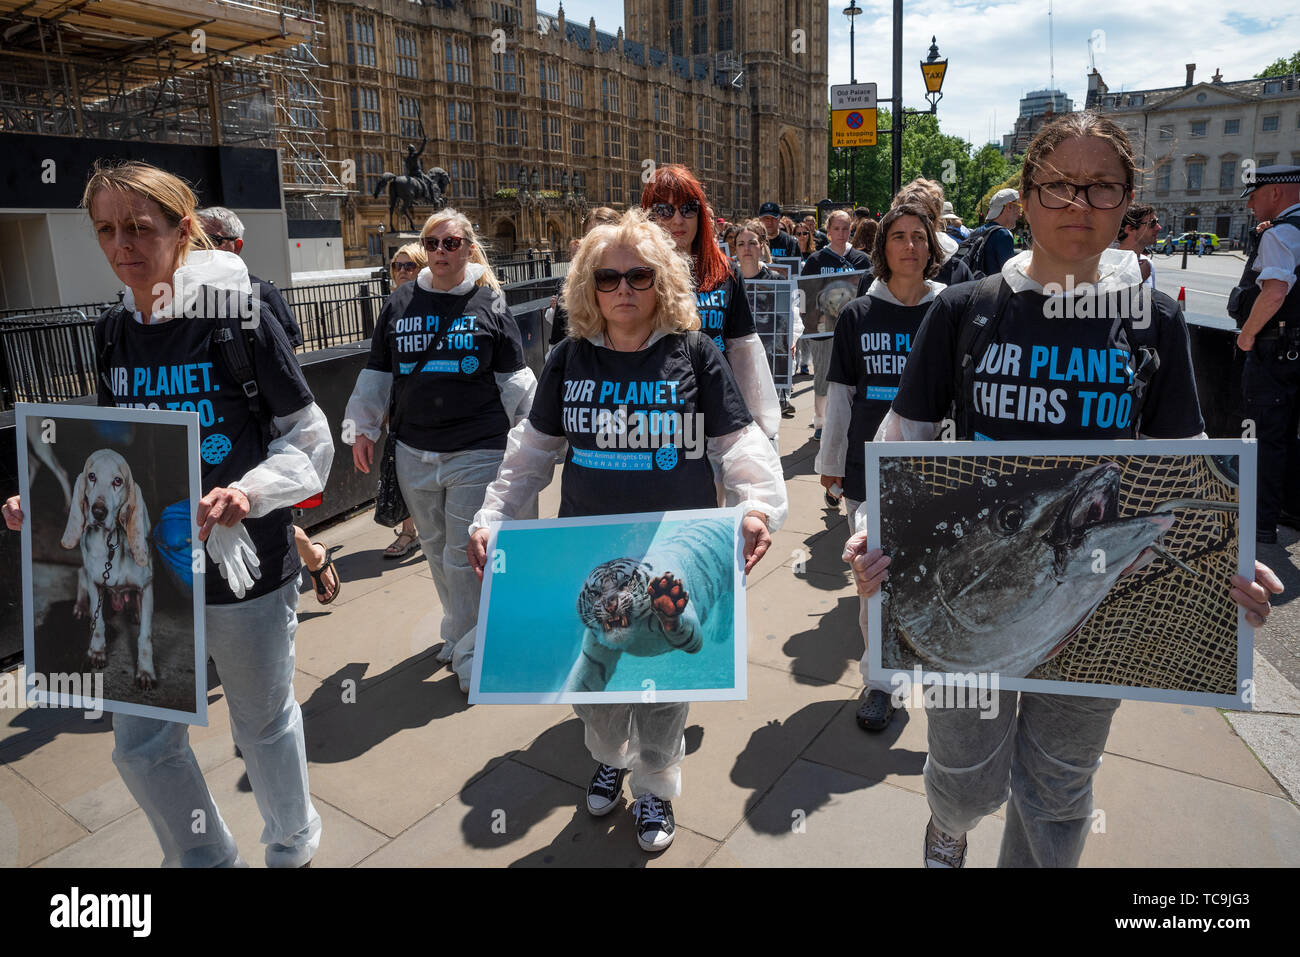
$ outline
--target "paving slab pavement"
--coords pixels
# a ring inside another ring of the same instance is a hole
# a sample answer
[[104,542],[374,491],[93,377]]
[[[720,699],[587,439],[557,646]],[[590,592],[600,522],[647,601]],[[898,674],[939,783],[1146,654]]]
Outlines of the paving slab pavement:
[[[565,706],[468,706],[447,666],[436,661],[440,609],[425,561],[386,562],[377,555],[392,537],[363,512],[312,536],[344,547],[336,559],[345,586],[336,604],[322,609],[306,588],[300,603],[295,692],[304,710],[312,793],[325,825],[317,866],[918,866],[927,811],[921,774],[926,750],[924,710],[907,707],[881,736],[863,734],[853,719],[861,689],[856,597],[839,556],[847,530],[842,511],[826,508],[812,465],[810,382],[801,378],[793,398],[799,413],[781,425],[792,517],[749,584],[749,697],[743,702],[696,703],[690,710],[676,843],[653,858],[637,848],[627,800],[605,818],[592,818],[582,805],[593,763],[583,747],[581,724]],[[1082,860],[1085,866],[1300,866],[1300,813],[1294,801],[1300,693],[1259,644],[1256,714],[1222,714],[1214,709],[1127,702],[1119,709],[1096,782],[1097,817]],[[88,721],[67,712],[11,709],[0,716],[0,866],[156,866],[161,856],[156,841],[111,764],[111,720]],[[261,866],[260,817],[230,740],[221,687],[210,689],[210,725],[190,731],[193,747],[221,809],[250,865]],[[970,866],[995,865],[1004,814],[997,812],[970,833]],[[556,513],[559,481],[542,495],[542,515]],[[1300,542],[1284,550],[1289,562],[1300,560]]]

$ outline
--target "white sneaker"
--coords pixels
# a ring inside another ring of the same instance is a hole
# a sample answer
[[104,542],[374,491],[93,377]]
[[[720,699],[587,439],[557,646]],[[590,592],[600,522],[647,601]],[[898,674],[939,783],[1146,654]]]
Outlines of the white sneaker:
[[963,868],[967,849],[967,842],[965,834],[955,837],[939,831],[932,817],[927,825],[924,843],[924,867],[929,868],[945,868],[952,869]]
[[637,836],[639,845],[644,851],[651,852],[663,851],[671,845],[675,834],[675,825],[671,803],[652,794],[643,794],[634,801],[633,809],[637,826]]

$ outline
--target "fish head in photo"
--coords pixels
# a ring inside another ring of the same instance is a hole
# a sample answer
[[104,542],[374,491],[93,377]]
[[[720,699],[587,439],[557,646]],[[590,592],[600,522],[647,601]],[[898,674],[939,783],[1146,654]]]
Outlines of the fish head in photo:
[[579,593],[577,608],[580,620],[595,636],[600,643],[618,651],[637,636],[640,622],[650,613],[649,577],[642,563],[630,559],[622,558],[598,564],[585,579]]
[[1010,476],[986,475],[967,487],[932,497],[925,514],[936,518],[933,530],[918,529],[917,541],[927,540],[925,546],[901,550],[899,584],[891,593],[891,614],[903,637],[923,659],[959,670],[994,671],[1013,677],[1021,676],[1059,650],[1103,600],[1112,586],[1176,520],[1169,512],[1119,517],[1121,468],[1107,462],[1084,470],[1055,469]]

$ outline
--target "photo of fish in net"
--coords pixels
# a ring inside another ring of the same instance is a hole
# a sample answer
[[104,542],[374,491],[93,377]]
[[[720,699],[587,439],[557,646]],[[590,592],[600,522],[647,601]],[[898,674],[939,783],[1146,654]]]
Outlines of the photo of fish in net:
[[1254,563],[1239,523],[1239,509],[1254,509],[1241,495],[1244,449],[1242,442],[1194,443],[1212,454],[1131,454],[1132,447],[1169,447],[1171,443],[1125,442],[1123,454],[1031,455],[871,455],[878,463],[878,514],[870,517],[892,562],[879,599],[880,666],[884,672],[924,670],[950,674],[997,673],[1003,688],[1208,703],[1205,694],[1224,705],[1250,673],[1249,630],[1239,637],[1238,608],[1229,596],[1229,577]]

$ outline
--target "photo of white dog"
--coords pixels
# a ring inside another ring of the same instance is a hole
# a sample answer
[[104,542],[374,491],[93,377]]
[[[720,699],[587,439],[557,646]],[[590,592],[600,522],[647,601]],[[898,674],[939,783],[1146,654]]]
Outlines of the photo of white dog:
[[57,404],[18,404],[15,409],[19,451],[18,474],[22,502],[23,658],[32,702],[63,707],[90,707],[75,693],[43,695],[37,675],[48,689],[98,687],[104,710],[206,725],[207,657],[203,634],[204,601],[202,552],[194,522],[200,497],[199,430],[197,413]]
[[75,615],[79,620],[89,615],[93,624],[88,653],[91,666],[101,670],[106,664],[106,648],[104,603],[109,602],[118,613],[134,605],[134,617],[138,622],[136,682],[141,689],[153,688],[155,680],[151,634],[153,611],[153,571],[149,542],[150,523],[147,507],[123,455],[110,449],[99,449],[88,456],[74,486],[66,527],[59,544],[68,550],[80,546],[82,562],[79,572]]

